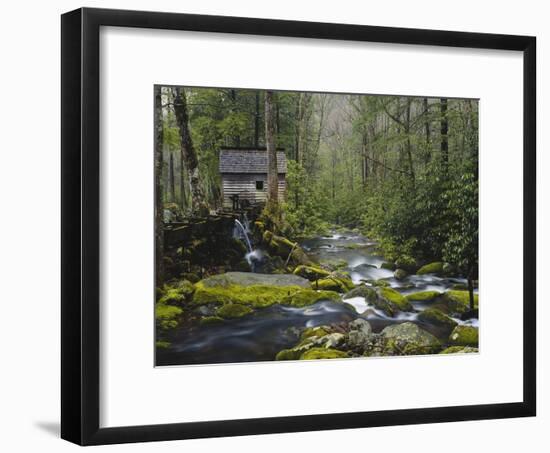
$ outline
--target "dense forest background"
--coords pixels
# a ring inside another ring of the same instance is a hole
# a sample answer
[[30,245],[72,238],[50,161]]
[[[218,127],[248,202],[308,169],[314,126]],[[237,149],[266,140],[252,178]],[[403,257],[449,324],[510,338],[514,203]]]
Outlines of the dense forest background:
[[[273,108],[274,138],[277,148],[284,148],[288,162],[286,200],[279,200],[287,237],[299,238],[323,233],[335,225],[356,228],[380,242],[380,247],[389,260],[408,255],[423,261],[436,259],[451,263],[465,276],[477,279],[478,219],[478,100],[458,99],[292,92],[273,92],[258,90],[162,87],[157,93],[157,109],[160,120],[157,125],[157,141],[162,145],[159,197],[163,203],[177,206],[184,216],[197,215],[197,199],[203,211],[220,209],[222,205],[218,161],[220,146],[264,147],[270,134],[266,129],[266,105]],[[183,141],[190,141],[194,155],[183,152]]]

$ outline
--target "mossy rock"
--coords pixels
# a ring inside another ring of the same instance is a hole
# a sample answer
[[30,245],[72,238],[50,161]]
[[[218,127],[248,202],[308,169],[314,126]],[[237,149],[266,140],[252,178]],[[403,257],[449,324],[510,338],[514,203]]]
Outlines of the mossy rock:
[[313,266],[299,265],[294,270],[293,274],[301,277],[311,281],[315,281],[329,276],[330,272],[317,266]]
[[479,351],[480,350],[476,347],[464,346],[452,346],[447,348],[440,352],[440,354],[446,354],[465,353],[478,353]]
[[206,316],[200,319],[200,325],[212,325],[219,324],[224,322],[223,318],[219,316]]
[[349,357],[346,352],[334,349],[326,348],[311,348],[305,352],[300,356],[300,360],[330,359],[345,358]]
[[447,333],[454,329],[457,325],[457,322],[439,310],[435,308],[429,308],[419,313],[418,318],[419,320],[439,326],[447,328]]
[[422,329],[414,323],[408,322],[389,326],[383,329],[381,335],[385,340],[384,349],[384,353],[388,355],[406,355],[433,354],[438,352],[441,348],[441,344],[437,338],[428,332]]
[[381,262],[380,268],[383,269],[394,271],[396,268],[394,263],[390,262],[383,262],[382,264]]
[[478,331],[477,327],[460,325],[454,328],[449,337],[449,342],[456,346],[468,346],[477,347],[479,340],[478,335]]
[[170,347],[171,343],[167,341],[159,340],[155,342],[155,344],[156,348],[161,349],[166,349]]
[[416,261],[413,257],[406,255],[402,255],[396,259],[395,263],[394,263],[396,268],[400,268],[405,270],[410,273],[414,273],[418,268],[418,265]]
[[302,353],[303,352],[295,349],[284,349],[277,353],[275,360],[279,361],[288,360],[298,360],[300,357]]
[[251,306],[257,308],[267,307],[277,303],[281,303],[290,296],[302,290],[300,286],[290,286],[286,287],[282,286],[258,285],[247,286],[233,285],[225,287],[205,287],[199,282],[192,301],[193,305],[197,305],[216,304],[220,305],[231,304],[238,304]]
[[325,336],[329,334],[329,329],[325,326],[318,326],[316,327],[306,328],[302,333],[300,337],[302,341],[303,340],[313,337],[321,337]]
[[421,302],[430,301],[434,300],[441,295],[441,293],[437,291],[420,291],[422,292],[413,293],[406,296],[407,300],[412,301],[416,301]]
[[312,286],[315,289],[327,290],[345,293],[353,288],[354,286],[353,282],[348,278],[344,277],[344,278],[330,276],[319,280],[313,283]]
[[244,286],[252,286],[256,285],[273,286],[285,287],[290,286],[298,286],[310,289],[311,285],[308,280],[292,274],[281,274],[277,275],[246,272],[228,272],[223,274],[219,274],[206,278],[199,282],[198,286],[209,287],[228,287],[233,285]]
[[374,303],[378,296],[375,289],[369,287],[363,284],[356,287],[348,292],[343,296],[344,300],[357,297],[363,297],[368,302]]
[[280,303],[284,305],[288,305],[296,307],[304,307],[315,303],[322,300],[328,300],[336,302],[340,302],[340,295],[333,291],[320,290],[306,289],[300,289],[297,291],[292,293],[285,297]]
[[407,271],[399,268],[394,271],[394,276],[397,280],[401,280],[405,279],[408,275]]
[[444,263],[442,262],[433,262],[423,266],[417,271],[417,275],[434,274],[441,274],[443,270]]
[[[442,294],[441,299],[444,304],[446,304],[451,312],[459,313],[463,313],[469,311],[470,307],[469,291],[450,290]],[[478,294],[474,294],[474,308],[477,309],[478,308],[479,298]]]
[[338,260],[323,261],[323,265],[331,269],[332,270],[340,270],[348,267],[348,263],[346,260],[340,259],[336,259]]
[[404,311],[412,311],[413,309],[411,304],[402,294],[395,290],[391,288],[387,287],[378,288],[378,294],[384,299],[389,302],[393,305],[399,310]]
[[178,320],[179,316],[184,312],[180,307],[169,305],[159,302],[155,304],[155,319],[158,326],[163,330],[167,330],[172,329],[178,326]]
[[217,309],[216,313],[219,317],[227,319],[239,318],[247,315],[253,312],[252,308],[248,306],[234,303],[225,304]]

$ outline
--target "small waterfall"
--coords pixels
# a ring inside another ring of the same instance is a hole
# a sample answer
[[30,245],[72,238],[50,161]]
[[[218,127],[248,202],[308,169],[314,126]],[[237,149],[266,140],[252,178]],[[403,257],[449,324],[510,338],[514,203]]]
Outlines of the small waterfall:
[[235,222],[234,237],[240,238],[244,238],[245,242],[247,246],[248,253],[252,253],[253,251],[252,246],[250,240],[248,236],[247,230],[241,222],[237,219],[235,219]]

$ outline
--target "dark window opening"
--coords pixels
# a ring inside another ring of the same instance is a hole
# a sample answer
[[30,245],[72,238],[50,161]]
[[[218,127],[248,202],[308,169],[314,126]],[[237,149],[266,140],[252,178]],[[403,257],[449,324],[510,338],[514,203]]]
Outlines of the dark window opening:
[[260,190],[258,191],[264,190],[264,181],[256,181],[256,190]]

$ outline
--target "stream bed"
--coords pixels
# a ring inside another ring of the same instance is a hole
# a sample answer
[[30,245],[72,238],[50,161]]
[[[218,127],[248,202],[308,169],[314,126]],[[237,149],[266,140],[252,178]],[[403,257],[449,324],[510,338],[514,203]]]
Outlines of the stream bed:
[[[389,325],[407,322],[413,322],[442,340],[448,335],[440,326],[420,321],[417,315],[428,306],[426,302],[412,302],[415,312],[402,312],[392,318],[367,303],[363,297],[344,299],[344,304],[326,300],[302,308],[290,307],[277,304],[256,311],[249,315],[219,324],[201,325],[196,322],[185,322],[171,332],[168,338],[171,347],[156,350],[156,366],[241,362],[272,361],[279,351],[293,346],[299,341],[300,333],[304,328],[325,325],[347,324],[357,318],[364,318],[371,324],[373,332],[377,333]],[[368,280],[385,279],[391,287],[404,295],[426,290],[444,292],[457,284],[466,284],[466,280],[458,277],[441,278],[434,275],[411,275],[398,281],[391,270],[381,268],[384,259],[376,254],[376,244],[363,235],[351,233],[335,233],[306,240],[300,244],[308,255],[321,263],[339,263],[340,269],[349,273],[353,283],[358,284]],[[478,319],[464,320],[453,318],[458,324],[478,326]]]

